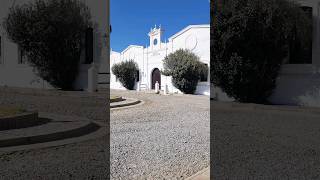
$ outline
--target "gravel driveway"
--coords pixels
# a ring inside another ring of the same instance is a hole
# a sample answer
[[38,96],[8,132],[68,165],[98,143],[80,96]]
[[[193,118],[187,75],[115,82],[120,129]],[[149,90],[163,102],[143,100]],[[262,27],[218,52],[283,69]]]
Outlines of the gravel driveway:
[[[18,179],[25,180],[30,179],[35,180],[50,179],[73,179],[77,180],[86,179],[107,179],[109,170],[108,161],[107,137],[103,137],[93,140],[61,146],[48,148],[0,154],[0,180],[7,180]],[[93,119],[102,123],[108,118],[108,114],[106,110],[106,103],[107,92],[90,95],[84,92],[43,91],[18,88],[0,88],[0,103],[5,105],[9,104],[14,105],[21,106],[28,109],[34,109],[43,112],[56,113],[62,115],[81,116]]]
[[266,108],[265,110],[261,109],[246,109],[244,105],[235,108],[223,106],[223,103],[219,103],[211,101],[211,109],[212,141],[211,145],[213,166],[212,171],[215,179],[313,179],[320,179],[320,109],[309,111],[307,107],[305,111],[298,108],[278,109],[271,105],[272,111],[266,106],[261,106]]
[[111,95],[120,95],[133,98],[137,98],[145,101],[145,104],[133,108],[117,110],[111,110],[111,175],[112,179],[184,179],[209,166],[209,144],[210,140],[209,105],[209,98],[205,96],[186,96],[172,95],[168,96],[124,91],[111,91]]
[[[183,179],[209,166],[209,104],[208,97],[202,96],[165,96],[124,91],[113,91],[112,93],[140,99],[145,101],[144,105],[131,108],[111,111],[111,145],[110,149],[111,157],[111,179]],[[106,137],[102,137],[94,140],[50,148],[22,151],[12,153],[0,154],[0,179],[47,179],[106,179],[108,175],[108,160],[107,155],[108,151]],[[81,116],[104,122],[108,116],[105,106],[105,98],[108,92],[104,92],[89,96],[85,93],[79,92],[66,92],[46,91],[42,92],[19,89],[0,89],[0,104],[9,104],[18,105],[30,109],[37,109],[44,112]]]

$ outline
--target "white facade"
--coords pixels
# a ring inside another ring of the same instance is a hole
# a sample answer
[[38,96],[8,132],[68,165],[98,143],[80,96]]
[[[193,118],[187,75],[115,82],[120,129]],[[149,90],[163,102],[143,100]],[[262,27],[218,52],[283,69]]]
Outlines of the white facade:
[[320,0],[302,0],[304,1],[299,1],[302,6],[312,7],[313,23],[313,31],[312,54],[312,63],[308,64],[287,64],[282,67],[279,78],[277,80],[277,86],[274,93],[270,99],[272,103],[281,104],[289,104],[311,106],[320,106],[320,16],[319,12],[320,6]]
[[[157,28],[158,27],[153,28],[148,34],[150,41],[150,45],[147,47],[131,45],[121,52],[117,52],[111,51],[110,58],[110,67],[119,62],[129,60],[134,60],[139,65],[139,80],[136,84],[136,89],[145,90],[149,90],[154,89],[155,81],[153,77],[163,69],[163,65],[162,60],[169,54],[174,52],[179,49],[188,49],[200,57],[200,61],[210,66],[210,25],[190,25],[169,38],[168,42],[163,42],[162,36],[164,31],[161,27]],[[178,89],[173,86],[171,81],[171,77],[160,75],[160,90],[164,90],[166,85],[169,93],[181,93]],[[206,82],[199,82],[197,87],[196,94],[200,94],[209,95],[210,93],[209,73]],[[110,83],[110,89],[125,89],[111,72]]]
[[[269,99],[271,103],[278,104],[294,105],[315,106],[320,106],[320,15],[319,11],[320,7],[320,0],[299,0],[298,2],[303,6],[310,7],[312,8],[313,30],[312,55],[312,62],[307,64],[286,64],[282,66],[279,77],[277,78],[276,87],[273,94]],[[211,91],[212,98],[223,101],[232,101],[233,99],[228,97],[225,93],[222,92],[220,88],[212,87]]]
[[[88,77],[88,70],[94,65],[98,72],[102,72],[109,73],[109,66],[107,66],[109,59],[109,0],[104,1],[96,0],[93,1],[79,0],[84,2],[90,9],[92,17],[92,21],[96,23],[94,27],[93,44],[93,64],[87,64],[81,63],[79,66],[79,73],[73,85],[75,89],[82,90],[88,90],[88,81],[93,78]],[[10,41],[7,37],[1,25],[0,26],[1,45],[0,64],[0,86],[22,87],[33,88],[53,88],[50,84],[36,75],[34,68],[27,63],[22,63],[20,52],[18,45]],[[0,11],[0,24],[2,24],[2,19],[7,16],[10,7],[23,4],[34,0],[14,0],[16,1],[8,0],[1,0]],[[84,53],[83,53],[80,61],[84,63]],[[98,79],[100,74],[96,73],[94,79]],[[100,66],[103,62],[104,66]],[[98,86],[96,83],[94,86]],[[98,87],[92,87],[96,89]]]

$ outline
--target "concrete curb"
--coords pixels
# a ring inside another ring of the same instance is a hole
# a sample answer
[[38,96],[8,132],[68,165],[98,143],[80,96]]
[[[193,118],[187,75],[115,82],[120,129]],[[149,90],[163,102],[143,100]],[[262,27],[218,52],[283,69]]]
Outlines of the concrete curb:
[[54,141],[68,138],[77,137],[90,133],[99,129],[101,127],[95,123],[90,122],[84,126],[77,128],[65,131],[39,135],[22,137],[17,138],[7,139],[0,140],[0,148],[3,147],[10,147],[14,146],[27,145],[39,143]]
[[208,167],[198,172],[190,177],[189,177],[184,180],[210,180],[210,167]]
[[49,141],[40,143],[31,144],[15,146],[8,147],[4,147],[0,148],[0,153],[6,153],[10,152],[10,153],[18,151],[30,150],[37,149],[47,148],[61,146],[69,144],[77,143],[90,140],[93,139],[99,138],[107,135],[107,131],[106,128],[104,128],[105,125],[101,123],[97,122],[95,122],[93,123],[100,127],[97,130],[90,133],[84,134],[86,135],[78,136],[68,137],[64,139],[58,139],[53,141]]
[[131,107],[135,105],[137,105],[143,103],[143,101],[141,100],[130,98],[123,97],[123,99],[127,99],[126,100],[116,104],[110,103],[110,109],[117,109],[125,107],[129,107],[129,106]]
[[5,117],[1,117],[0,120],[0,130],[6,130],[13,129],[24,128],[37,125],[41,123],[42,122],[38,117],[38,112],[34,111],[35,112],[26,112],[15,115]]
[[34,88],[30,88],[12,87],[8,87],[0,86],[0,94],[1,92],[8,93],[8,92],[13,93],[19,95],[26,95],[41,96],[45,96],[49,97],[54,96],[73,97],[77,97],[77,98],[81,97],[85,97],[89,98],[93,97],[97,97],[98,94],[102,94],[98,92],[96,93],[88,93],[88,92],[83,90],[67,91],[55,89],[48,89],[45,91],[41,90],[43,89]]
[[124,101],[126,100],[121,97],[116,97],[118,98],[110,99],[110,103],[114,103]]
[[214,101],[210,103],[214,103],[215,104],[211,105],[211,108],[215,109],[230,109],[249,110],[267,110],[286,111],[305,112],[307,112],[320,113],[320,108],[314,107],[297,106],[283,105],[269,105],[257,104],[253,104],[247,103],[249,104],[244,103],[228,102],[222,102]]

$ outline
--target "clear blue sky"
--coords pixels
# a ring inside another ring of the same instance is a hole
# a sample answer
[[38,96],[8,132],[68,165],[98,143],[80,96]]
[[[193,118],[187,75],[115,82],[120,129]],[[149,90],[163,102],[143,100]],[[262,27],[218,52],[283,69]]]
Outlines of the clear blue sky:
[[115,51],[119,52],[125,49],[129,45],[140,45],[144,46],[149,45],[148,33],[155,24],[160,25],[165,29],[164,36],[167,39],[174,34],[181,30],[185,27],[192,24],[210,24],[210,5],[209,0],[111,0],[110,5],[111,23],[112,27],[111,40],[111,48]]

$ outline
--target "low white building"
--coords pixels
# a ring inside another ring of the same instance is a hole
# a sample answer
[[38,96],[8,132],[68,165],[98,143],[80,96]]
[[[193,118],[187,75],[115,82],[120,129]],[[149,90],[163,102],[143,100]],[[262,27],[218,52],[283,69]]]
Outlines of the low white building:
[[[111,51],[110,58],[110,67],[112,68],[113,64],[128,60],[134,60],[139,65],[139,77],[136,83],[136,90],[151,90],[155,88],[155,83],[158,82],[160,86],[160,90],[164,90],[166,85],[169,93],[181,93],[178,89],[174,87],[171,81],[171,77],[165,76],[160,73],[163,68],[163,59],[169,54],[181,49],[188,49],[200,57],[200,61],[204,63],[209,67],[210,63],[210,25],[190,25],[174,35],[167,40],[163,38],[163,34],[164,30],[160,27],[151,29],[148,35],[150,39],[150,43],[148,47],[145,47],[137,45],[131,45],[121,52]],[[210,93],[209,72],[208,76],[199,82],[196,90],[196,94],[200,94],[209,95]],[[125,89],[124,88],[111,71],[110,84],[110,88],[113,89]]]
[[[275,104],[295,105],[316,106],[320,106],[320,15],[319,11],[320,7],[320,0],[298,0],[302,8],[309,16],[312,20],[313,24],[312,35],[312,47],[310,47],[310,52],[304,58],[298,59],[290,62],[290,60],[282,66],[278,79],[277,77],[276,87],[273,94],[268,101]],[[222,92],[220,88],[212,86],[211,91],[211,97],[221,101],[232,101],[233,99],[228,97],[225,93]]]
[[[90,10],[93,22],[97,25],[93,27],[93,33],[90,39],[92,46],[91,60],[89,63],[86,58],[85,49],[82,50],[79,68],[79,73],[73,85],[75,89],[82,90],[89,90],[90,83],[94,91],[97,87],[99,82],[102,86],[108,87],[109,80],[109,68],[108,64],[110,55],[109,54],[110,50],[109,39],[109,0],[94,0],[90,1],[84,0],[78,0],[85,3]],[[36,69],[30,66],[18,45],[8,39],[2,25],[2,21],[7,15],[11,7],[34,1],[35,0],[1,0],[0,7],[0,86],[18,87],[37,88],[53,88],[50,84],[36,75]],[[97,72],[92,71],[94,76],[90,77],[89,69],[94,66]]]

